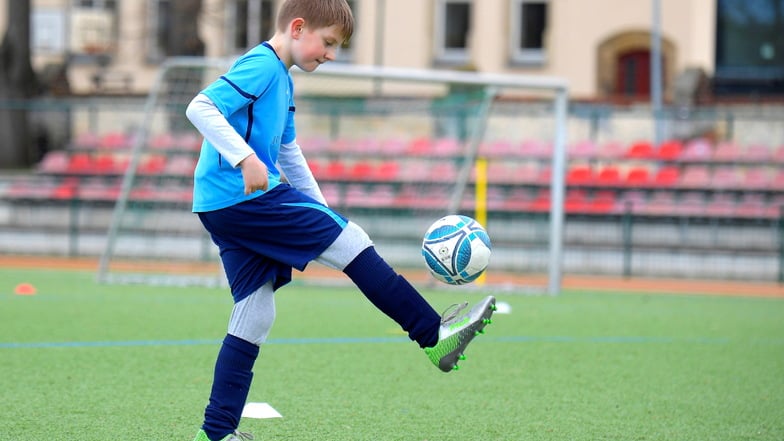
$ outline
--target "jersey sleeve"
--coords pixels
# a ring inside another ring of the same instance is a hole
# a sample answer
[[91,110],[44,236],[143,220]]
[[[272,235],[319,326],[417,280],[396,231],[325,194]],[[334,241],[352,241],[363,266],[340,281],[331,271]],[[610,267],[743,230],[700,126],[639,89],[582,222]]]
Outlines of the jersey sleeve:
[[227,117],[244,108],[256,100],[270,84],[275,73],[275,65],[269,62],[268,58],[260,55],[246,55],[237,60],[230,70],[216,80],[201,92],[210,99],[223,115]]

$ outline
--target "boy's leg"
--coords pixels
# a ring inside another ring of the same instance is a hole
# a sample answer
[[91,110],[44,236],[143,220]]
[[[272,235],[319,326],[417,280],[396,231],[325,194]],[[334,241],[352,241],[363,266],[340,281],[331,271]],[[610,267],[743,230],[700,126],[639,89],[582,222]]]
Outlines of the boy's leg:
[[425,351],[432,363],[446,373],[457,368],[457,361],[464,358],[463,351],[476,335],[482,333],[485,326],[490,323],[490,318],[495,308],[495,300],[493,296],[488,296],[466,312],[467,303],[452,311],[448,311],[443,318],[439,316],[413,286],[391,268],[377,253],[366,233],[354,223],[348,222],[347,226],[330,247],[321,254],[316,260],[324,264],[343,271],[376,307],[398,323]]
[[259,352],[259,346],[265,341],[275,319],[275,308],[272,284],[268,283],[249,296],[234,305],[226,335],[216,361],[212,388],[208,405],[205,410],[205,417],[202,429],[210,440],[221,440],[236,431],[247,397],[253,376],[252,369]]
[[344,272],[356,285],[365,296],[382,312],[398,323],[411,339],[417,342],[423,348],[435,345],[438,339],[439,315],[416,290],[400,275],[393,270],[376,252],[371,240],[363,229],[353,222],[349,221],[347,226],[331,246],[315,260],[321,263]]

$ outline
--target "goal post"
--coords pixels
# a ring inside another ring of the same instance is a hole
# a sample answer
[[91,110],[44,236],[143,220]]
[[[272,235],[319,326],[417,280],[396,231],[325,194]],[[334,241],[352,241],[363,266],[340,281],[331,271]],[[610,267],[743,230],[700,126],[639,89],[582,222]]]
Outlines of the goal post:
[[[477,209],[486,213],[488,231],[495,245],[490,271],[546,273],[546,286],[539,288],[550,294],[560,293],[562,276],[568,84],[559,78],[438,70],[364,66],[330,63],[309,74],[294,70],[298,140],[329,204],[364,226],[392,265],[425,269],[418,249],[426,226],[444,214],[460,213],[476,216]],[[197,92],[226,71],[233,60],[178,56],[164,61],[145,103],[143,119],[135,126],[128,163],[112,214],[98,272],[99,281],[112,283],[223,284],[217,252],[190,208],[193,172],[201,136],[183,120],[185,107]],[[519,176],[536,168],[548,170],[547,183],[520,184]],[[533,212],[514,208],[537,195],[548,198],[546,208]],[[546,148],[530,159],[522,145],[533,141]],[[485,164],[485,183],[477,174],[476,163]]]

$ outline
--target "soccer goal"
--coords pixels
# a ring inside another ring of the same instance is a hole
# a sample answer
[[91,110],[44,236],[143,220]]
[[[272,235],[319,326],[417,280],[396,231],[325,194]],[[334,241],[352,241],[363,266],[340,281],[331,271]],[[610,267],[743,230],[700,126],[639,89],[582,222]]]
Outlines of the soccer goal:
[[[294,71],[298,140],[329,204],[365,227],[382,255],[396,267],[425,270],[420,250],[422,237],[429,224],[445,214],[465,214],[475,218],[486,227],[493,243],[493,254],[485,283],[557,294],[561,289],[568,93],[567,83],[556,78],[440,70],[400,69],[332,63],[310,74]],[[184,118],[184,107],[199,90],[230,67],[230,59],[175,58],[165,61],[145,105],[144,118],[134,137],[131,158],[113,214],[99,269],[99,281],[134,281],[150,283],[223,283],[216,250],[190,210],[193,166],[198,155],[198,135]]]

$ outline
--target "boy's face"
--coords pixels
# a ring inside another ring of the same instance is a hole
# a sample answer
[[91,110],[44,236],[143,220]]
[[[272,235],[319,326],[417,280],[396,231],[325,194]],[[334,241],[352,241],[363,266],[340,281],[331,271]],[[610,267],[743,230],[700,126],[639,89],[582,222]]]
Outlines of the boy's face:
[[326,27],[311,30],[304,26],[299,30],[295,30],[295,39],[292,48],[292,60],[294,65],[307,72],[312,72],[321,64],[326,62],[335,60],[338,50],[343,43],[343,35],[337,25]]

